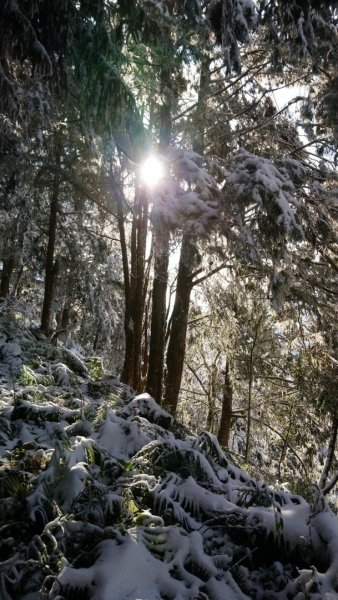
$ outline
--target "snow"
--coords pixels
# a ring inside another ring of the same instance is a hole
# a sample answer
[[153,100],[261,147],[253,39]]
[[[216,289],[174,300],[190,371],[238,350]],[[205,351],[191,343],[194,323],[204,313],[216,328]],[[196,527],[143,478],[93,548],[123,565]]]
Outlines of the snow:
[[321,576],[321,577],[325,591],[329,592],[330,583],[337,591],[338,587],[338,523],[337,519],[330,510],[329,511],[326,507],[318,513],[312,520],[312,524],[320,540],[325,543],[326,549],[330,563],[329,567],[325,574],[325,577]]
[[[167,598],[174,600],[270,598],[276,600],[307,597],[311,600],[338,598],[338,522],[319,493],[313,505],[284,489],[278,490],[254,479],[230,461],[213,435],[206,432],[196,436],[186,434],[177,422],[147,394],[131,397],[130,389],[121,385],[114,377],[93,382],[75,360],[67,380],[46,380],[45,385],[38,383],[38,376],[45,376],[61,363],[62,352],[37,339],[25,329],[7,320],[1,331],[2,346],[6,344],[1,365],[5,374],[15,363],[15,395],[10,382],[1,386],[0,423],[0,495],[2,571],[6,575],[1,588],[11,600],[36,600],[39,596],[51,599],[86,597],[91,600],[153,600]],[[33,383],[25,386],[19,364],[25,366]],[[108,400],[113,390],[121,399],[112,406]]]
[[264,210],[271,213],[271,206],[277,207],[277,216],[271,215],[278,226],[290,236],[296,231],[302,238],[304,234],[296,212],[300,207],[300,203],[297,197],[297,184],[304,180],[306,171],[299,161],[288,159],[275,164],[267,158],[256,156],[242,148],[231,160],[231,164],[227,176],[227,184],[231,193],[235,195],[239,200],[241,196],[249,197]]
[[118,417],[113,410],[109,409],[105,421],[100,427],[98,433],[92,437],[106,450],[112,454],[115,458],[119,459],[128,460],[129,456],[135,454],[145,445],[151,440],[140,431],[139,425],[136,422],[126,426],[125,420]]
[[22,351],[20,345],[16,342],[8,342],[3,344],[1,350],[2,350],[2,354],[5,361],[9,361],[12,357],[18,357],[21,355]]
[[[125,537],[101,542],[96,549],[98,557],[93,566],[87,569],[73,569],[67,566],[60,575],[58,584],[70,589],[77,587],[92,590],[96,597],[105,600],[126,600],[145,599],[160,600],[164,596],[179,600],[188,600],[199,594],[200,579],[184,568],[184,563],[187,557],[196,562],[204,555],[204,559],[200,567],[210,574],[204,587],[212,593],[211,597],[216,600],[231,599],[235,600],[247,598],[234,583],[215,579],[218,572],[211,558],[204,554],[202,537],[197,531],[189,535],[177,528],[160,528],[152,527],[143,531],[131,529]],[[159,560],[147,548],[148,543],[154,546],[158,553],[164,552],[163,560]],[[170,572],[176,573],[175,577],[170,576]],[[126,565],[133,566],[126,570]],[[188,581],[182,578],[183,574]]]
[[54,488],[54,496],[58,504],[65,513],[70,512],[72,505],[77,497],[85,488],[86,483],[90,478],[87,468],[85,463],[79,463],[70,468],[66,468],[62,477],[62,481]]
[[257,21],[256,4],[251,0],[238,0],[234,3],[235,5],[234,17],[237,29],[241,32],[240,35],[240,41],[246,43],[249,41],[250,37],[249,33],[251,29],[255,27]]
[[151,216],[153,223],[169,226],[172,230],[187,224],[192,232],[203,236],[218,217],[219,211],[218,205],[219,191],[217,183],[202,165],[202,157],[191,151],[172,148],[168,152],[166,170],[167,176],[163,178],[153,194],[152,201],[153,206]]

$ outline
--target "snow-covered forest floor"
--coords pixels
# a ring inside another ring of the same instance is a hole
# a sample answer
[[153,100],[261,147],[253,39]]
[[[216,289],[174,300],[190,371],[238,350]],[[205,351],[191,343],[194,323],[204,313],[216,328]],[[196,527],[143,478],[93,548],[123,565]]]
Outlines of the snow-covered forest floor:
[[192,435],[145,394],[138,396],[114,377],[101,372],[99,361],[79,356],[60,346],[53,346],[40,334],[6,314],[0,323],[0,600],[159,600],[306,599],[338,599],[338,520],[315,490],[310,504],[301,497],[255,480],[238,468],[210,434]]

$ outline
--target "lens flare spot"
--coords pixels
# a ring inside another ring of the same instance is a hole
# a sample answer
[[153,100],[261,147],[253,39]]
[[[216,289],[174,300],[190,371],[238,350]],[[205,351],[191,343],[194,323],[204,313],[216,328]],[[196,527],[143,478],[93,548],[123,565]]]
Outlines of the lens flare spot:
[[164,176],[165,171],[163,163],[160,159],[155,156],[150,156],[140,165],[140,177],[142,182],[146,185],[150,187],[156,186]]

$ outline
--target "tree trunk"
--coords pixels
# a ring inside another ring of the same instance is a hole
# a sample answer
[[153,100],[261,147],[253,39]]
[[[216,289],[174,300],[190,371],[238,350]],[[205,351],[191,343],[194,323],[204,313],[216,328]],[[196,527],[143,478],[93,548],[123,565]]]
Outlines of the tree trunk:
[[[189,233],[185,232],[183,236],[177,280],[176,294],[174,307],[171,319],[171,328],[166,360],[165,404],[174,416],[176,412],[183,370],[190,298],[191,292],[193,285],[192,281],[193,273],[193,261],[194,251]],[[205,100],[207,95],[210,79],[210,59],[206,56],[202,59],[199,89],[199,96],[195,116],[196,134],[192,140],[193,150],[201,154],[204,152]]]
[[230,370],[230,363],[228,359],[226,363],[226,368],[224,376],[223,393],[223,398],[221,416],[219,429],[218,433],[217,438],[220,444],[228,448],[231,426],[232,407],[233,401],[233,387],[231,379]]
[[3,266],[1,274],[0,293],[0,298],[6,298],[9,294],[11,277],[14,269],[15,264],[15,260],[13,256],[3,259]]
[[[161,403],[162,398],[165,344],[166,318],[166,309],[168,278],[169,250],[170,234],[168,228],[158,223],[154,228],[154,277],[152,293],[151,330],[149,353],[149,363],[146,390],[149,394],[153,396],[158,403]],[[170,66],[162,69],[161,76],[161,84],[162,90],[165,100],[161,107],[160,118],[160,150],[163,152],[169,147],[171,139],[172,121],[172,75]]]
[[260,316],[255,326],[254,339],[253,337],[252,345],[250,350],[249,365],[248,395],[247,416],[247,432],[246,439],[245,458],[245,462],[248,462],[249,457],[250,453],[251,435],[251,427],[252,405],[253,394],[254,374],[254,355],[259,336],[260,326],[262,320],[262,316]]
[[132,385],[135,390],[139,390],[141,383],[141,369],[142,347],[143,320],[144,316],[146,296],[145,259],[148,219],[148,202],[146,190],[142,190],[138,200],[139,204],[137,226],[137,236],[136,240],[137,244],[136,253],[136,270],[135,293],[133,298],[132,317],[134,330],[133,367],[133,383]]
[[156,401],[160,403],[162,398],[163,374],[165,347],[166,305],[166,299],[168,279],[169,247],[169,231],[163,228],[161,232],[157,231],[155,235],[154,254],[155,252],[154,271],[154,278],[152,294],[151,333],[150,341],[148,376],[146,386],[146,391],[154,397]]
[[149,325],[149,300],[145,305],[144,323],[143,332],[142,360],[141,379],[141,384],[140,391],[143,393],[146,387],[146,382],[148,370],[149,352],[149,335],[148,331]]
[[123,223],[120,219],[120,233],[124,270],[126,303],[124,328],[125,330],[125,358],[121,376],[122,381],[123,381],[138,391],[141,382],[142,333],[146,291],[145,266],[145,258],[147,234],[148,212],[148,200],[145,190],[138,190],[136,194],[132,227],[131,240],[131,259],[130,278],[127,263],[126,248]]
[[210,66],[211,62],[210,58],[207,54],[202,57],[199,87],[199,92],[196,110],[194,117],[194,123],[192,145],[194,151],[200,154],[204,154],[205,142],[205,127],[207,122],[206,115],[206,100],[210,87]]
[[[46,259],[44,296],[41,319],[41,330],[48,336],[50,332],[50,328],[51,312],[54,293],[55,276],[56,272],[54,263],[55,243],[56,239],[57,223],[59,204],[59,199],[60,181],[59,174],[55,173],[51,197],[49,223],[47,252]],[[60,163],[60,152],[57,148],[55,160],[57,168]]]
[[[125,351],[124,362],[121,374],[121,380],[129,385],[132,385],[133,357],[133,330],[131,322],[132,317],[131,304],[131,280],[129,268],[129,264],[125,228],[125,222],[122,204],[123,203],[122,192],[115,181],[115,186],[117,197],[118,224],[121,249],[124,280],[125,307],[124,322],[125,344]],[[133,216],[132,235],[135,235],[135,216]]]
[[208,398],[208,411],[206,425],[206,430],[214,434],[214,430],[216,411],[217,387],[217,383],[218,369],[217,364],[219,357],[220,353],[218,352],[214,360],[212,366],[208,367],[209,373]]
[[215,406],[214,399],[210,390],[207,398],[208,406],[208,410],[206,422],[206,430],[212,433],[213,431],[213,426],[215,414]]
[[19,295],[20,283],[24,270],[24,268],[22,264],[18,270],[12,293],[13,295],[14,296],[18,298],[20,294]]
[[278,463],[278,467],[277,471],[279,480],[281,477],[281,471],[282,465],[285,459],[288,446],[288,442],[290,437],[290,435],[292,428],[293,422],[294,406],[294,402],[291,402],[289,413],[289,420],[288,424],[284,438],[281,455]]
[[[7,232],[7,234],[3,240],[4,246],[4,251],[2,257],[2,263],[3,263],[0,282],[0,299],[4,299],[9,295],[11,278],[15,265],[15,253],[14,249],[17,247],[16,240],[16,226],[14,222]],[[6,206],[7,202],[10,204],[10,196],[14,195],[16,191],[17,178],[15,172],[12,172],[7,182],[2,200],[3,200],[3,206]]]
[[184,362],[189,306],[192,287],[192,261],[194,254],[194,249],[191,243],[191,237],[189,233],[185,232],[183,237],[178,272],[175,301],[171,321],[171,329],[166,359],[165,406],[174,416],[176,412]]

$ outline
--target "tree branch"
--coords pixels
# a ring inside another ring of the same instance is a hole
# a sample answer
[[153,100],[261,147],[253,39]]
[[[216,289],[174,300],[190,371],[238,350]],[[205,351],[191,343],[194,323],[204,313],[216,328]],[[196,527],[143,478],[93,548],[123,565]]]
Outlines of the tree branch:
[[186,364],[186,365],[190,371],[191,371],[202,388],[207,397],[208,393],[208,392],[205,387],[202,381],[198,375],[193,367],[187,363]]
[[[198,279],[192,282],[192,286],[194,287],[198,285],[207,279],[221,270],[225,268],[234,268],[234,265],[231,265],[223,263],[223,264],[217,267],[205,275]],[[194,277],[198,272],[198,271],[191,276]]]
[[277,435],[285,442],[287,443],[287,446],[295,456],[302,466],[306,475],[307,475],[307,469],[304,462],[303,461],[298,454],[294,449],[286,440],[285,436],[269,424],[262,420],[254,417],[251,417],[253,421],[257,422],[263,425],[272,431]]
[[273,115],[267,119],[258,123],[257,125],[241,130],[237,130],[233,132],[232,138],[246,134],[261,128],[263,128],[270,124],[274,119],[286,110],[293,104],[302,100],[306,100],[305,96],[298,96],[291,100],[282,108]]
[[[232,87],[242,79],[248,75],[254,67],[250,66],[245,72],[240,75],[233,81],[229,84],[211,94],[207,96],[206,100],[213,98],[225,92]],[[194,103],[173,118],[173,122],[177,120],[198,106],[198,102]],[[269,61],[265,61],[267,62],[262,63],[252,75],[252,78],[259,73],[263,68],[269,64]]]

